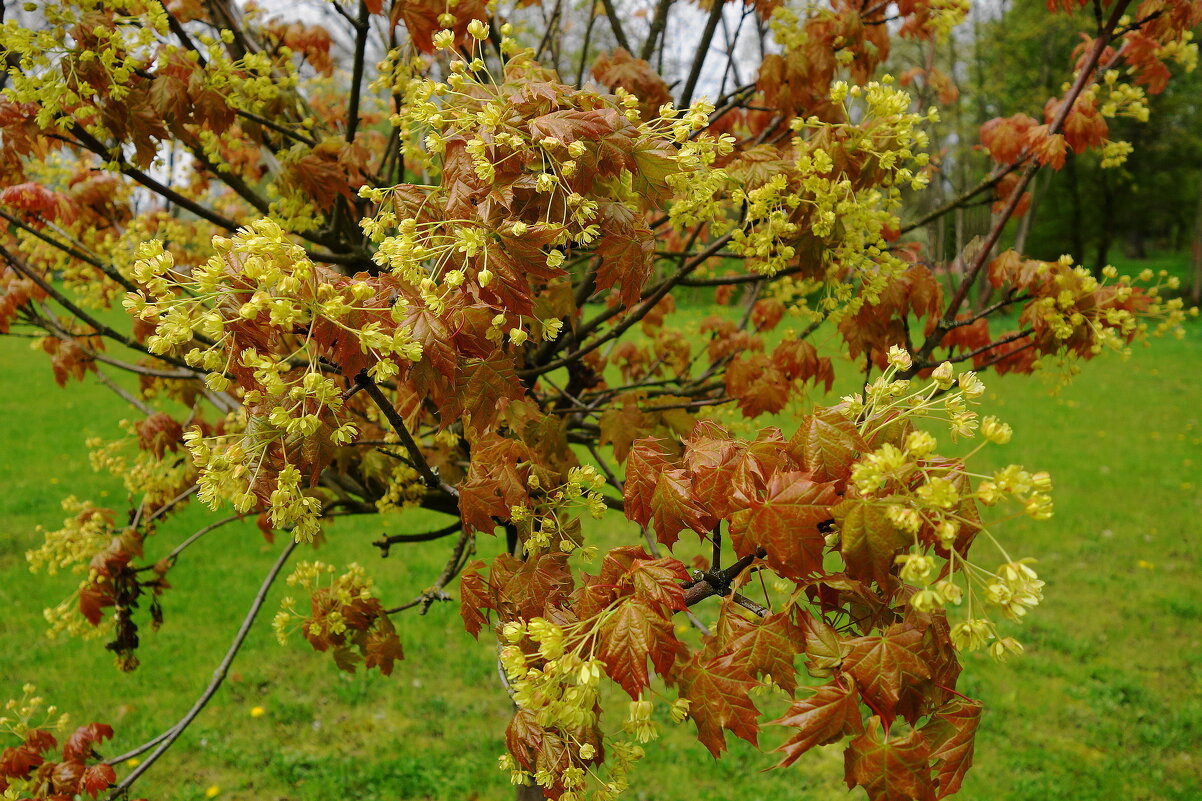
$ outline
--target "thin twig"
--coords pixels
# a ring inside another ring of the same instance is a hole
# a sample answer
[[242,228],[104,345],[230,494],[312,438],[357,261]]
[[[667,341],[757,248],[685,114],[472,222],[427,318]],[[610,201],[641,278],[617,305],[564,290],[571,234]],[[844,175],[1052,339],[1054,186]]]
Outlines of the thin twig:
[[114,787],[106,801],[114,801],[125,794],[138,778],[146,772],[178,738],[195,719],[215,694],[223,682],[235,657],[241,648],[272,586],[297,544],[293,538],[288,543],[265,577],[252,603],[223,659],[215,670],[209,684],[188,712],[174,725],[151,740],[126,753],[105,761],[112,766],[140,755],[151,749],[156,749],[124,779]]

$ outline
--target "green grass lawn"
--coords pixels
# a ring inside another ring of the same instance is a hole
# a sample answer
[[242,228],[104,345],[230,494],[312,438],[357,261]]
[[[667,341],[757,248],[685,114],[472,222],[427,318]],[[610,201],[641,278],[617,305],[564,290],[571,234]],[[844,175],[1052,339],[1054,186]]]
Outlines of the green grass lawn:
[[[1020,632],[1029,653],[1005,665],[969,654],[961,689],[987,702],[976,764],[960,797],[982,801],[1198,799],[1202,782],[1202,450],[1202,326],[1180,341],[1161,341],[1125,362],[1113,356],[1098,361],[1056,398],[1039,379],[987,377],[986,413],[996,413],[1016,428],[1011,445],[985,451],[999,466],[1012,461],[1053,472],[1057,512],[1049,522],[1008,524],[1000,533],[1016,554],[1037,556],[1047,600]],[[220,799],[511,799],[507,776],[495,768],[510,707],[496,677],[493,646],[464,635],[455,604],[436,604],[425,617],[397,616],[407,656],[391,677],[342,673],[298,639],[286,649],[276,643],[268,625],[284,589],[277,587],[226,683],[192,728],[135,789],[135,796],[188,801],[217,786]],[[126,407],[93,379],[61,391],[53,382],[47,361],[23,340],[0,338],[0,478],[6,490],[0,497],[0,605],[0,701],[29,681],[78,721],[109,720],[117,730],[114,754],[143,741],[179,719],[208,680],[276,552],[250,523],[218,530],[187,551],[171,574],[162,630],[144,634],[139,671],[119,674],[100,641],[47,640],[41,611],[72,591],[74,577],[29,575],[23,553],[40,541],[34,527],[60,524],[59,500],[68,493],[123,507],[120,482],[91,472],[83,442],[89,435],[112,434]],[[711,760],[685,726],[649,747],[631,799],[846,799],[838,748],[819,749],[788,770],[760,773],[777,760],[736,740],[723,761]],[[340,521],[331,528],[319,558],[341,564],[358,560],[376,577],[386,604],[407,600],[433,581],[447,555],[446,541],[405,548],[383,561],[369,542],[382,532],[417,531],[440,524],[435,515]],[[167,526],[149,545],[150,555],[164,553],[205,520],[196,508]],[[482,539],[479,554],[488,559],[500,546]],[[768,698],[763,707],[778,712],[782,701]]]

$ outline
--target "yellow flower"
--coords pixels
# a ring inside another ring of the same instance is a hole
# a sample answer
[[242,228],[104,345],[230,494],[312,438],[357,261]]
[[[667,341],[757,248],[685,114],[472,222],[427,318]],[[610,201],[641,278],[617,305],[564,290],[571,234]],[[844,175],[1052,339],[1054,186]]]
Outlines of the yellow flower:
[[220,794],[221,790],[218,785],[210,785],[205,791],[205,797],[210,799],[215,797]]
[[251,717],[257,718],[263,716],[266,712],[265,708],[261,706],[255,706],[251,708],[250,713]]

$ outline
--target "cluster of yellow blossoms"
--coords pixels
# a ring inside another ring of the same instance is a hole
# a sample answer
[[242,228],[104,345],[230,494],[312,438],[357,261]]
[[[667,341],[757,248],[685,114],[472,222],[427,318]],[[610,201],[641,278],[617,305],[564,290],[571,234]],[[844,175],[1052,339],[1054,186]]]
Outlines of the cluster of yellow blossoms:
[[[999,638],[994,623],[980,607],[998,609],[1006,617],[1017,622],[1042,600],[1042,583],[1026,559],[1013,560],[980,519],[975,505],[993,507],[1007,497],[1014,499],[1028,516],[1039,521],[1052,517],[1051,480],[1047,472],[1032,473],[1012,464],[987,476],[968,472],[963,464],[988,444],[1006,444],[1013,434],[1010,426],[989,415],[981,420],[968,406],[984,393],[984,385],[972,370],[957,374],[947,361],[933,371],[930,382],[915,387],[915,382],[895,377],[912,366],[911,356],[896,345],[888,353],[889,367],[862,395],[846,396],[842,408],[867,439],[885,427],[919,419],[942,419],[948,424],[952,438],[982,436],[983,442],[959,460],[933,456],[938,443],[933,435],[923,430],[911,430],[898,445],[887,442],[860,457],[852,468],[852,481],[860,496],[880,503],[891,525],[914,538],[909,552],[896,557],[901,578],[916,588],[908,603],[921,613],[961,604],[967,598],[968,619],[952,627],[953,642],[960,649],[977,649],[988,644],[995,658],[1022,651],[1014,638]],[[972,537],[986,537],[1000,552],[1006,561],[993,572],[967,559],[964,553]],[[930,552],[936,548],[947,566],[942,566]],[[963,577],[966,588],[956,582],[957,575]]]
[[[613,606],[584,621],[560,625],[540,617],[526,621],[506,623],[501,630],[500,662],[519,713],[531,713],[536,724],[564,740],[567,765],[559,764],[555,770],[523,770],[509,753],[500,756],[499,767],[510,772],[514,784],[534,783],[546,788],[561,784],[568,791],[558,798],[582,801],[588,780],[593,779],[592,800],[613,801],[628,787],[628,774],[644,753],[640,746],[659,737],[659,725],[652,720],[653,704],[643,696],[630,702],[623,730],[638,742],[606,738],[605,776],[598,775],[600,736],[598,725],[599,683],[605,671],[595,653],[597,629],[614,610]],[[671,719],[679,723],[687,719],[689,700],[679,698],[670,708]]]
[[594,519],[601,520],[607,509],[600,490],[606,485],[605,477],[589,464],[570,469],[565,483],[560,487],[543,491],[537,474],[531,471],[528,482],[534,506],[516,505],[511,508],[511,520],[518,527],[520,539],[528,552],[536,554],[553,548],[565,552],[575,551],[581,541],[578,521],[579,511],[586,511]]

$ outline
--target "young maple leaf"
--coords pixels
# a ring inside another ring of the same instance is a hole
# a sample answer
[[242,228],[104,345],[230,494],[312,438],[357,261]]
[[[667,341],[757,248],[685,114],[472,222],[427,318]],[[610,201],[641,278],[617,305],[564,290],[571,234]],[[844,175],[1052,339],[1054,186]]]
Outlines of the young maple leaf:
[[99,793],[116,783],[116,774],[113,767],[104,763],[98,763],[87,767],[83,770],[81,780],[81,789],[94,798],[98,797]]
[[738,357],[726,369],[725,382],[727,393],[738,402],[739,409],[748,417],[755,417],[764,413],[774,414],[781,411],[788,402],[792,383],[772,362],[765,354],[757,353],[747,357]]
[[770,725],[779,725],[799,729],[794,735],[777,749],[786,754],[777,767],[789,766],[813,747],[835,742],[847,735],[863,732],[863,725],[857,696],[853,682],[843,686],[832,682],[818,688],[813,696],[793,703],[782,718],[770,722]]
[[62,751],[63,758],[69,761],[90,759],[94,756],[94,745],[113,737],[113,730],[110,725],[93,722],[78,727],[67,740],[64,744]]
[[850,645],[839,634],[837,630],[820,618],[803,610],[800,614],[800,625],[804,629],[805,651],[807,658],[807,668],[811,675],[818,677],[829,676],[842,665],[843,661],[850,649]]
[[621,579],[622,583],[629,582],[633,587],[635,596],[666,615],[685,608],[684,591],[681,582],[688,581],[690,577],[683,563],[673,558],[654,559],[636,559]]
[[679,468],[659,472],[650,501],[652,514],[651,522],[658,541],[669,547],[677,541],[679,532],[687,528],[702,534],[711,530],[717,519],[705,509],[693,494],[691,483],[685,471]]
[[703,661],[702,653],[698,653],[680,669],[678,676],[681,696],[690,699],[689,712],[697,727],[699,740],[716,759],[726,747],[724,728],[752,744],[758,746],[758,710],[750,699],[749,692],[757,684],[744,667],[727,656]]
[[621,303],[625,307],[630,307],[640,300],[642,288],[654,263],[655,240],[647,228],[631,229],[629,236],[606,235],[601,238],[594,249],[601,260],[596,273],[596,289],[601,290],[617,286]]
[[732,541],[737,554],[741,556],[762,548],[767,551],[766,562],[783,577],[799,579],[822,570],[825,535],[818,529],[818,524],[831,518],[831,507],[840,501],[833,483],[814,483],[808,473],[789,472],[776,474],[769,480],[764,499],[753,502],[751,508],[736,513],[731,520]]
[[904,688],[922,679],[930,678],[930,670],[921,653],[923,635],[921,631],[912,625],[903,623],[892,626],[883,635],[858,637],[850,641],[851,649],[843,660],[843,669],[857,680],[861,694],[881,715],[892,715]]
[[404,656],[402,646],[391,621],[385,616],[378,618],[376,625],[368,634],[362,647],[365,659],[364,666],[368,669],[375,667],[385,676],[391,675],[395,661],[402,660]]
[[460,605],[460,612],[465,628],[473,637],[477,637],[480,630],[488,621],[484,610],[493,609],[493,601],[486,581],[479,571],[484,565],[484,561],[476,560],[467,566],[461,574],[460,583],[461,600]]
[[866,582],[874,580],[883,588],[892,582],[890,571],[894,565],[894,558],[897,552],[911,543],[911,539],[888,519],[883,507],[858,497],[847,498],[832,509],[832,515],[841,530],[841,549],[849,576]]
[[638,599],[629,599],[621,603],[600,629],[599,654],[608,675],[635,699],[650,685],[647,663],[649,657],[661,676],[670,671],[681,646],[675,635],[672,621]]
[[823,409],[805,418],[789,442],[788,447],[790,454],[804,465],[804,469],[812,473],[814,481],[846,481],[850,475],[852,464],[865,452],[870,450],[853,423],[836,410]]
[[627,518],[644,526],[650,522],[652,512],[651,497],[655,489],[658,473],[671,467],[665,443],[653,438],[645,438],[635,441],[629,452],[624,487],[624,507]]
[[[512,359],[499,351],[488,359],[467,359],[460,367],[456,398],[459,407],[458,412],[470,411],[472,415],[472,426],[481,431],[494,427],[509,402],[522,398],[525,390],[516,375]],[[452,418],[459,416],[448,409],[443,413]]]
[[[562,553],[552,554],[548,553],[523,561],[515,560],[507,554],[502,554],[497,558],[508,557],[508,562],[518,562],[514,570],[506,577],[497,595],[499,609],[508,604],[522,617],[527,619],[545,615],[547,608],[564,601],[572,586],[572,577],[567,564],[567,555]],[[495,565],[492,577],[495,586],[499,581]]]
[[769,675],[779,687],[792,694],[796,687],[796,671],[793,660],[796,654],[804,650],[804,631],[794,623],[790,612],[782,612],[765,617],[757,623],[749,626],[730,641],[726,650],[735,660],[741,662],[752,676]]
[[849,788],[864,787],[870,801],[934,801],[934,790],[930,775],[931,746],[919,731],[911,731],[905,737],[889,739],[883,732],[879,718],[872,717],[868,722],[863,734],[851,741],[845,752],[846,782]]
[[966,772],[972,764],[976,733],[982,709],[980,702],[956,699],[951,703],[937,711],[928,723],[920,730],[933,745],[932,758],[938,762],[936,773],[937,790],[936,797],[941,798],[951,795],[959,790]]

